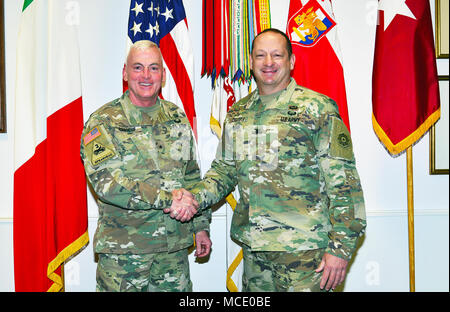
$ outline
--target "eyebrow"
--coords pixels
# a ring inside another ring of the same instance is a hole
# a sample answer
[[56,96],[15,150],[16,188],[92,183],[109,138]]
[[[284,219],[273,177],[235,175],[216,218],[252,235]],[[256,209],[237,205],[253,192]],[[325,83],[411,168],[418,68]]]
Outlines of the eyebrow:
[[[285,52],[288,52],[283,49],[276,49],[269,51],[268,52],[269,53],[277,52],[279,53],[283,52],[287,53]],[[267,51],[263,49],[256,49],[252,52],[259,53],[257,52],[262,52],[266,53]]]
[[[149,66],[156,66],[154,65],[158,66],[161,66],[161,64],[157,62],[155,62],[148,65]],[[133,62],[132,66],[140,65],[144,67],[145,67],[142,63],[138,62],[134,63]]]

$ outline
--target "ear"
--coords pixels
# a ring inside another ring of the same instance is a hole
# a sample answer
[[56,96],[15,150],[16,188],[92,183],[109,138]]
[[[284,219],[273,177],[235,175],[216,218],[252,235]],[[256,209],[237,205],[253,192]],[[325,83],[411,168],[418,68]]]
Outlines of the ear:
[[128,79],[126,69],[126,64],[124,64],[122,75],[123,75],[123,79],[124,81],[128,81]]
[[162,77],[162,87],[165,87],[166,79],[166,72],[165,68],[163,68]]
[[293,52],[290,58],[290,70],[293,70],[295,65],[296,57],[294,53]]

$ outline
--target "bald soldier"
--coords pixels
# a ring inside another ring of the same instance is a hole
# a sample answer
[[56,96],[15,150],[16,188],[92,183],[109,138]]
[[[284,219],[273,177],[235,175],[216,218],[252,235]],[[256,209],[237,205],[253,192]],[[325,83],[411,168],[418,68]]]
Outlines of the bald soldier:
[[[363,194],[355,164],[350,135],[339,114],[336,103],[328,97],[298,85],[289,75],[296,62],[290,42],[284,33],[275,29],[269,29],[260,33],[253,41],[250,64],[258,89],[232,106],[226,117],[223,133],[215,159],[203,180],[190,189],[202,208],[217,202],[238,186],[240,198],[234,212],[231,227],[231,237],[242,244],[244,258],[243,291],[310,291],[331,290],[344,281],[348,262],[354,253],[357,240],[363,233],[366,226]],[[177,193],[178,197],[189,195],[184,189]]]
[[[98,226],[94,238],[94,248],[99,257],[97,269],[97,291],[193,291],[190,278],[187,248],[193,244],[193,233],[196,240],[196,257],[203,257],[209,254],[211,245],[209,237],[210,211],[197,211],[198,204],[192,197],[186,196],[179,200],[172,200],[172,190],[182,187],[187,188],[200,180],[200,172],[196,161],[193,138],[188,120],[183,111],[174,104],[157,98],[165,79],[165,73],[159,48],[151,41],[138,41],[130,49],[123,72],[123,77],[128,83],[128,90],[119,98],[101,107],[91,115],[84,128],[81,143],[81,153],[87,177],[94,190],[99,210]],[[181,222],[164,213],[163,208],[171,207],[174,214],[179,214],[190,221]]]

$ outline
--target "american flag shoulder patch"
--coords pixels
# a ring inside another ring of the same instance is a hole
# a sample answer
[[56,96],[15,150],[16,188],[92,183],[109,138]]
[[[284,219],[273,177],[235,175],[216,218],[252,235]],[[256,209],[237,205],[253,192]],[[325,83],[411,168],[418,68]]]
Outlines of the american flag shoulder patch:
[[100,132],[97,126],[90,131],[90,132],[86,134],[83,138],[84,145],[86,145],[96,138],[102,134]]

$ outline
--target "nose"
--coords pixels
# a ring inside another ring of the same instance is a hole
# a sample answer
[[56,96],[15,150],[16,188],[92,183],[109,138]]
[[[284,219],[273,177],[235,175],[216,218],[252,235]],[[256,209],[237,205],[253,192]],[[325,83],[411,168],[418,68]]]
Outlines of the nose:
[[273,60],[271,56],[272,55],[268,55],[264,58],[264,61],[263,65],[267,66],[271,66],[273,64]]
[[150,78],[151,74],[150,73],[150,69],[148,68],[144,68],[143,73],[143,77],[147,79]]

